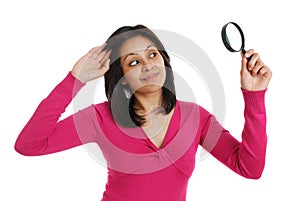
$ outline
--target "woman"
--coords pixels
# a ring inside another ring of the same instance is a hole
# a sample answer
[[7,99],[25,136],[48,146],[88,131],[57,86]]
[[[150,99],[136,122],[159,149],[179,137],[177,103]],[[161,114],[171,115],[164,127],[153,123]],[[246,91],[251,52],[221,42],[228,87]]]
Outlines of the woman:
[[[108,169],[108,179],[102,201],[185,201],[188,182],[195,165],[195,156],[198,146],[202,146],[221,162],[237,173],[247,178],[258,179],[261,175],[264,168],[267,138],[266,133],[266,118],[264,102],[264,95],[272,75],[271,71],[262,61],[258,53],[251,49],[242,55],[241,74],[241,87],[245,102],[245,122],[241,143],[226,131],[210,113],[200,106],[193,103],[176,100],[173,74],[169,57],[162,44],[152,31],[142,25],[122,27],[113,33],[103,46],[93,48],[77,62],[63,81],[57,85],[47,98],[42,101],[29,121],[21,132],[15,144],[15,150],[21,154],[30,156],[47,154],[61,151],[90,142],[97,142],[106,160]],[[108,101],[88,107],[58,122],[60,116],[76,94],[86,83],[102,76],[105,76],[105,90]]]

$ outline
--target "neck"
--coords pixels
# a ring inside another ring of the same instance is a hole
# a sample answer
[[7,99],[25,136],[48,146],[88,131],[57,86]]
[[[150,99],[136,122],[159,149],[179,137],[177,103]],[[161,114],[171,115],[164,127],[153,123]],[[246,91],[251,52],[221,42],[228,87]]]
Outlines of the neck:
[[144,94],[136,93],[134,94],[135,98],[135,103],[134,107],[138,109],[140,114],[141,113],[144,114],[148,114],[157,109],[162,105],[163,99],[162,93],[162,89],[159,90],[151,93]]

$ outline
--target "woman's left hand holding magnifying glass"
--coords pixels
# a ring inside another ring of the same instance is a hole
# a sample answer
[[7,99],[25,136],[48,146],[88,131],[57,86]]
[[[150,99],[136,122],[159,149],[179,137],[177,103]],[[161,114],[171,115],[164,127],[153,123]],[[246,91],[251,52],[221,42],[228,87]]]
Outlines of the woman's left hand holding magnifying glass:
[[[242,89],[251,91],[255,91],[264,90],[267,88],[272,76],[272,72],[269,68],[269,67],[265,65],[261,59],[260,55],[257,53],[255,53],[253,49],[249,49],[244,55],[241,51],[242,60],[241,69],[241,85]],[[248,62],[247,58],[251,58]]]

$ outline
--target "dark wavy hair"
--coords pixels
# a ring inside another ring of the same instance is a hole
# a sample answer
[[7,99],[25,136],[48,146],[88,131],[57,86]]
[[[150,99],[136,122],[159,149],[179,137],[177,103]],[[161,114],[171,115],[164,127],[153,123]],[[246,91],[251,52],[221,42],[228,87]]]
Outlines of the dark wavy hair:
[[120,125],[126,127],[134,127],[143,125],[145,121],[144,117],[138,114],[136,108],[134,108],[135,98],[133,94],[129,97],[125,95],[124,90],[126,90],[132,93],[131,87],[127,84],[125,85],[121,84],[121,80],[124,76],[121,68],[120,57],[120,50],[125,41],[129,39],[137,36],[141,36],[146,38],[150,40],[155,45],[162,57],[164,61],[166,73],[166,78],[163,87],[163,101],[160,112],[167,114],[169,114],[174,107],[175,107],[176,101],[174,78],[173,72],[170,63],[170,58],[165,49],[162,43],[154,33],[150,29],[145,26],[141,25],[134,26],[125,26],[121,27],[114,32],[107,40],[105,49],[111,49],[110,62],[110,69],[106,72],[104,76],[105,80],[105,90],[106,96],[109,102],[112,113],[115,121]]

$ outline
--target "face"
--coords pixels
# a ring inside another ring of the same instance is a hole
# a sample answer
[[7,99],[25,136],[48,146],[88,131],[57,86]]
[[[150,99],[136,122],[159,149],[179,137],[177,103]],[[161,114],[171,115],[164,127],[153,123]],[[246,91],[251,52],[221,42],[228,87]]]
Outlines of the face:
[[129,84],[135,93],[151,93],[156,92],[162,90],[162,87],[165,81],[166,75],[163,57],[161,55],[158,50],[155,46],[152,41],[142,36],[137,36],[127,40],[122,46],[120,50],[120,57],[121,67],[124,75],[123,84]]

